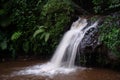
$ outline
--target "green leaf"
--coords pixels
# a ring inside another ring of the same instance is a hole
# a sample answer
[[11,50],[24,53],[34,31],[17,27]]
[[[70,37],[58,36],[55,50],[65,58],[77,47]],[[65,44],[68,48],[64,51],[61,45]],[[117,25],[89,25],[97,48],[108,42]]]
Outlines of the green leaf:
[[13,41],[18,39],[22,34],[22,32],[18,31],[16,32],[14,32],[11,37],[12,42]]
[[49,38],[50,34],[51,33],[46,33],[45,36],[45,42],[47,42]]
[[40,39],[43,39],[45,35],[45,33],[43,33],[40,37]]
[[45,29],[39,28],[41,29],[36,30],[33,35],[33,39],[34,38],[39,34],[45,31],[43,30]]

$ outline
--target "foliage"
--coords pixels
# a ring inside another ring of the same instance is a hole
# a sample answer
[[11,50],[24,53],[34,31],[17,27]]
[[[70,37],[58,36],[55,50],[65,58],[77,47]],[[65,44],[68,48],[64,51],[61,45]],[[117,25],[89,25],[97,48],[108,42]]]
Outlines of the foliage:
[[[8,1],[2,0],[0,4],[1,4],[0,11],[0,18],[5,20],[0,21],[0,25],[2,26],[2,31],[0,35],[5,34],[7,35],[3,37],[0,37],[0,46],[1,50],[4,49],[5,49],[12,53],[11,54],[13,58],[20,55],[40,55],[38,54],[48,55],[53,53],[53,51],[58,43],[62,34],[64,29],[70,21],[70,15],[73,11],[73,10],[68,0],[28,0],[12,0]],[[7,17],[7,18],[5,17],[6,15]],[[27,54],[24,54],[25,53]]]
[[[95,6],[94,7],[94,11],[97,13],[105,13],[107,11],[111,10],[113,13],[115,9],[119,10],[120,6],[120,0],[92,0],[92,1]],[[114,10],[113,11],[113,9],[114,9]]]
[[5,35],[0,32],[0,50],[4,50],[7,49],[7,40],[5,39]]
[[[72,16],[77,14],[74,9],[74,8],[79,9],[77,8],[82,9],[84,4],[83,0],[77,1],[79,0],[6,0],[1,0],[0,3],[0,54],[2,54],[5,52],[3,51],[8,51],[9,54],[10,52],[13,58],[17,57],[15,56],[24,55],[48,55],[52,54],[57,45],[60,40],[62,35],[63,35],[65,27],[68,27],[68,25],[70,21]],[[94,7],[95,12],[98,13],[103,13],[110,10],[114,10],[119,8],[120,7],[120,3],[119,0],[110,0],[106,1],[102,0],[88,0],[88,2],[92,2]],[[111,31],[106,33],[105,32],[107,31],[103,31],[109,27],[111,27],[104,24],[103,26],[106,26],[105,29],[101,28],[104,34],[100,35],[102,36],[101,38],[107,45],[108,41],[110,43],[108,46],[109,48],[111,44],[113,48],[114,47],[118,45],[119,43],[117,38],[119,34],[119,32],[119,31],[115,24],[111,24],[112,28],[108,29]],[[83,5],[77,5],[73,2],[78,2],[76,1],[83,3]],[[115,40],[114,41],[111,37],[113,37],[113,35]],[[106,36],[106,37],[103,35],[109,35],[110,37]],[[106,21],[106,23],[110,22],[111,21]],[[116,40],[118,42],[114,43],[115,41]],[[89,5],[85,5],[88,7],[89,7]],[[84,13],[82,12],[77,12],[79,13]],[[115,34],[118,34],[118,35],[115,36]],[[82,10],[77,10],[80,11]]]
[[105,19],[105,22],[101,25],[100,38],[101,41],[114,53],[118,56],[120,57],[119,47],[120,45],[120,29],[119,25],[120,27],[120,22],[119,21],[120,17],[119,13],[116,14],[107,16]]
[[14,32],[12,36],[11,37],[12,42],[13,41],[18,39],[22,34],[22,32],[21,32],[17,31],[19,32]]
[[38,37],[41,39],[44,39],[45,41],[46,42],[47,42],[50,36],[50,33],[49,32],[45,32],[44,26],[41,26],[39,29],[34,32],[33,37],[33,38],[37,38],[35,37],[41,33],[42,34]]

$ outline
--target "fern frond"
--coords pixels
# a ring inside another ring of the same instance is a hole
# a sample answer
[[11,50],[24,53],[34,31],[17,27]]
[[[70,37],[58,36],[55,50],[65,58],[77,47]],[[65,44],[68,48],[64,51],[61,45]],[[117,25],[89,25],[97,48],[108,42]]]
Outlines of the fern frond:
[[12,42],[13,41],[18,39],[22,34],[22,32],[18,31],[16,32],[14,32],[11,37]]

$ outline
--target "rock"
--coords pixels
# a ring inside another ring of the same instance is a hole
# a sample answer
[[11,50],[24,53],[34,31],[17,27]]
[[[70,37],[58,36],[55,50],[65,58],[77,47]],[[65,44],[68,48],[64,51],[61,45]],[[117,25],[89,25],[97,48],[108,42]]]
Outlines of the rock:
[[[100,66],[107,67],[105,66],[109,67],[113,65],[116,65],[116,62],[118,62],[117,64],[120,62],[119,58],[102,42],[98,39],[100,38],[99,30],[101,25],[103,24],[104,20],[105,17],[101,17],[99,21],[99,23],[97,27],[98,28],[91,28],[85,35],[82,41],[79,45],[79,49],[78,56],[80,56],[80,59],[77,58],[76,61],[76,65],[89,66]],[[91,19],[89,19],[88,22],[88,24],[85,28],[93,24],[95,22]],[[118,48],[118,51],[120,51],[120,47],[116,47]],[[119,24],[119,19],[117,23]],[[79,65],[78,63],[77,59],[78,61],[79,59]]]

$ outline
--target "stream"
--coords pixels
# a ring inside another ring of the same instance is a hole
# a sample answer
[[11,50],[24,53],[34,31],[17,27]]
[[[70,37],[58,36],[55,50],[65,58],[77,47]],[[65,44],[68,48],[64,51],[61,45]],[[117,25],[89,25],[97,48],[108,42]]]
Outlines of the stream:
[[25,75],[17,75],[12,73],[14,72],[18,72],[23,69],[29,67],[36,65],[39,65],[45,63],[46,61],[33,60],[29,60],[27,61],[20,61],[8,62],[0,63],[0,80],[120,80],[120,72],[119,72],[112,70],[107,69],[93,68],[86,68],[82,70],[78,68],[76,71],[68,74],[58,74],[54,76],[51,77],[38,75],[31,74]]

